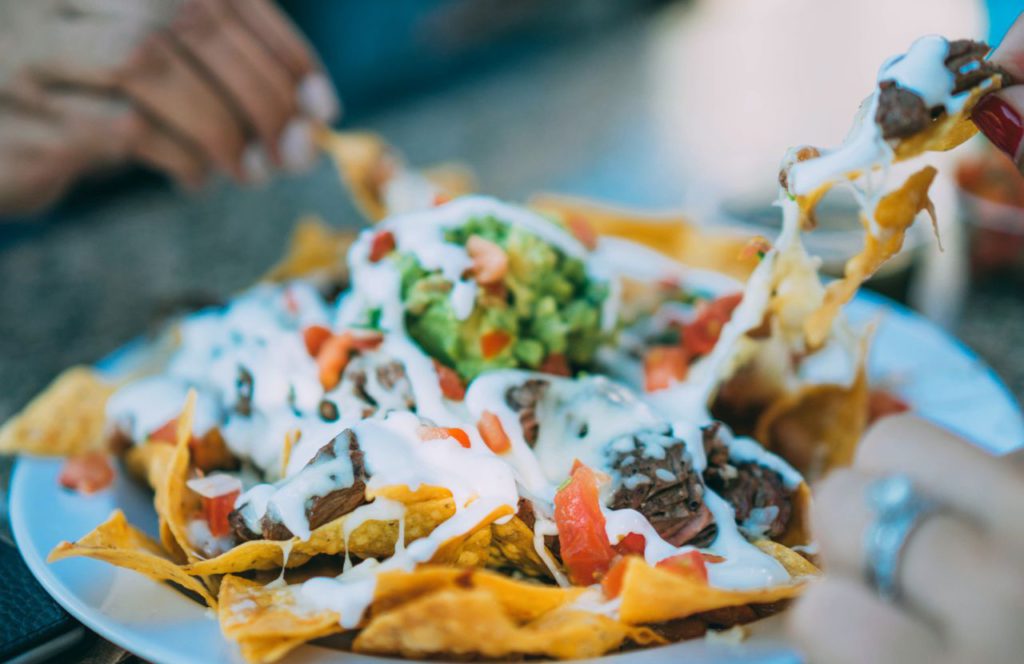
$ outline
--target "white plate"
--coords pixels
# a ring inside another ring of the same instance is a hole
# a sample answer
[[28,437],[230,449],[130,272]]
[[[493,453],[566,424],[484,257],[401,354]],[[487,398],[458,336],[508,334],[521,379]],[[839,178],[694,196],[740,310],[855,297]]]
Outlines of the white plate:
[[[121,476],[111,489],[87,498],[58,489],[59,460],[24,458],[16,466],[11,489],[11,520],[17,543],[30,569],[54,598],[83,623],[109,640],[147,660],[164,664],[190,664],[194,662],[242,662],[236,648],[222,637],[212,615],[168,587],[128,571],[89,559],[72,559],[47,566],[45,556],[60,540],[77,538],[105,519],[116,506],[124,510],[129,521],[155,535],[156,523],[149,493]],[[848,309],[849,317],[858,323],[877,319],[879,326],[869,365],[871,376],[897,385],[897,391],[913,404],[916,411],[966,435],[988,449],[1002,453],[1024,442],[1024,421],[1014,399],[991,370],[967,348],[919,316],[877,296],[864,293]],[[649,662],[794,661],[798,658],[778,638],[766,633],[738,647],[715,645],[699,640],[600,660],[606,664],[624,660]],[[378,658],[355,655],[316,646],[304,646],[293,653],[289,662],[383,662]]]

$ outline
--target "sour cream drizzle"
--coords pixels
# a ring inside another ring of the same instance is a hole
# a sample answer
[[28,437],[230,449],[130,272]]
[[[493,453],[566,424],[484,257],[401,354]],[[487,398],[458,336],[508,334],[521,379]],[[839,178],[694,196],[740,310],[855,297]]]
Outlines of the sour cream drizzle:
[[[792,164],[788,170],[789,189],[795,195],[806,195],[827,184],[838,181],[858,172],[864,175],[862,185],[853,187],[869,219],[873,221],[873,212],[878,200],[884,176],[894,159],[894,154],[875,118],[878,109],[880,90],[877,86],[870,96],[863,102],[850,132],[842,145],[835,149],[823,151],[820,157]],[[892,57],[883,64],[877,76],[878,82],[891,81],[921,97],[928,108],[944,107],[947,113],[954,114],[961,110],[972,92],[966,91],[954,95],[955,77],[946,67],[944,62],[949,51],[949,42],[940,36],[932,35],[923,37],[914,42],[906,53]],[[882,168],[883,176],[878,182],[872,182],[871,171]]]

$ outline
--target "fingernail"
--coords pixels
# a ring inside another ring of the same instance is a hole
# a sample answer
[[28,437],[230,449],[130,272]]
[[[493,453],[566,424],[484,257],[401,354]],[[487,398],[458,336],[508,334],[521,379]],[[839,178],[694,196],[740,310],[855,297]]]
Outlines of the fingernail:
[[290,121],[284,129],[279,140],[279,147],[285,169],[295,172],[305,170],[314,163],[316,156],[316,151],[313,141],[312,127],[309,121],[297,118]]
[[1024,134],[1024,123],[1018,111],[996,94],[989,94],[980,100],[972,112],[972,119],[978,127],[994,145],[1015,159],[1019,150]]
[[318,72],[307,75],[299,84],[297,90],[297,96],[299,107],[308,115],[323,122],[330,123],[336,120],[340,112],[340,103],[332,85],[326,75]]
[[246,147],[242,155],[242,171],[245,178],[246,182],[253,184],[262,184],[270,179],[271,171],[271,166],[269,157],[266,151],[262,145],[258,143],[250,143]]

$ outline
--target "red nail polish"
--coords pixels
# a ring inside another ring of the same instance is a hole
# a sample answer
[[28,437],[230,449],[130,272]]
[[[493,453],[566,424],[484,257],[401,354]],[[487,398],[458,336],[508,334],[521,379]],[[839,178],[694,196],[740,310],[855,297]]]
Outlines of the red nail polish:
[[994,145],[1015,159],[1024,135],[1024,122],[1018,112],[1004,100],[995,94],[990,94],[979,101],[972,111],[972,120]]

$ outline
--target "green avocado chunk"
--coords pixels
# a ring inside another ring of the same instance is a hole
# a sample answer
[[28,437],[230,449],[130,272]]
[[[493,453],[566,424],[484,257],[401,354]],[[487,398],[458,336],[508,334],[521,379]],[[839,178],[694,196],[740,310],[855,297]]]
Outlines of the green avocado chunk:
[[505,251],[508,258],[508,270],[501,283],[487,288],[478,288],[473,312],[464,320],[458,320],[449,300],[453,285],[437,271],[425,270],[412,253],[399,252],[394,255],[402,278],[401,291],[409,334],[431,357],[456,370],[467,382],[486,370],[502,368],[538,368],[551,354],[563,355],[573,371],[588,367],[605,336],[601,328],[601,309],[608,292],[607,284],[588,277],[582,260],[569,256],[529,231],[491,216],[471,218],[465,224],[445,231],[446,241],[463,247],[474,234],[495,243]]

